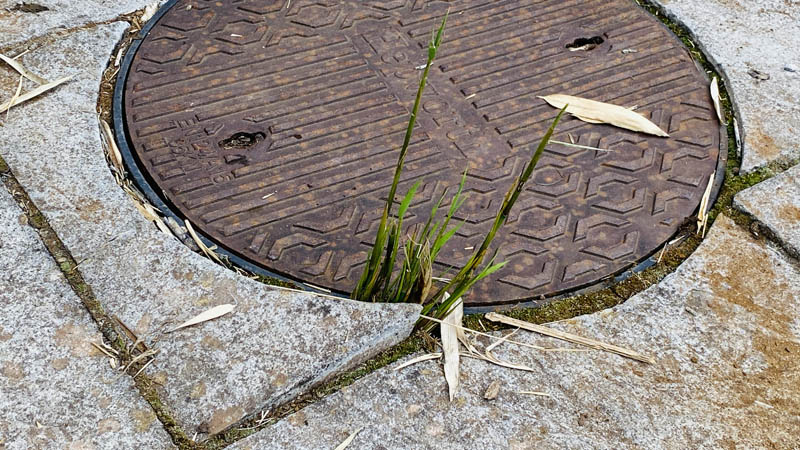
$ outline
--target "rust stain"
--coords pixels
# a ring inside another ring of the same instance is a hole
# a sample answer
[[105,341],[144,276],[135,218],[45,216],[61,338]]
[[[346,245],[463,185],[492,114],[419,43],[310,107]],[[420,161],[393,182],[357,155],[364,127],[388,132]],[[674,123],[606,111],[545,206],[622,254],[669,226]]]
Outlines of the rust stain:
[[135,430],[140,433],[149,430],[156,419],[155,413],[149,409],[138,409],[132,411],[131,414],[133,418],[133,422],[135,426]]
[[220,432],[241,419],[245,414],[244,409],[238,406],[232,406],[232,407],[215,411],[214,413],[205,426],[201,426],[201,429],[206,430],[210,434],[215,434]]
[[8,378],[12,380],[17,381],[23,378],[25,374],[24,368],[20,365],[15,363],[6,362],[0,371],[4,377]]
[[95,347],[91,345],[92,340],[96,340],[96,335],[91,333],[83,326],[73,323],[68,323],[58,328],[55,333],[55,341],[58,346],[68,348],[72,356],[82,357],[99,355],[100,353]]
[[98,424],[98,434],[100,434],[119,431],[121,427],[120,423],[114,419],[109,418],[101,420]]
[[[741,248],[726,250],[736,257],[726,258],[710,258],[704,270],[708,275],[715,300],[709,302],[709,307],[720,316],[722,322],[731,321],[737,309],[730,306],[735,305],[750,313],[757,323],[752,335],[752,349],[758,352],[766,362],[766,368],[748,373],[741,369],[741,361],[734,361],[731,367],[719,369],[714,381],[729,390],[729,395],[718,396],[719,392],[711,389],[709,401],[727,409],[732,408],[748,409],[746,413],[726,416],[726,420],[733,421],[736,427],[749,433],[763,434],[764,443],[773,439],[769,430],[779,429],[800,431],[796,418],[800,416],[800,344],[792,330],[793,317],[790,313],[798,310],[798,294],[776,274],[773,261],[767,251],[736,242]],[[727,230],[723,226],[722,231],[739,233],[739,230]],[[770,406],[756,405],[757,401]]]

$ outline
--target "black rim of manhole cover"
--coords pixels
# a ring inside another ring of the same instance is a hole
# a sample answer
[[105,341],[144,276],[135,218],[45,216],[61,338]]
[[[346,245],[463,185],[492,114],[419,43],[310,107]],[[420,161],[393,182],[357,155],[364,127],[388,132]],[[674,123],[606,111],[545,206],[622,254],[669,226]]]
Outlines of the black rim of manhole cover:
[[[114,125],[128,169],[152,203],[178,220],[186,219],[235,263],[249,270],[345,294],[359,278],[387,193],[431,31],[450,7],[444,42],[430,76],[399,192],[404,192],[414,180],[424,180],[405,222],[410,225],[422,221],[445,188],[453,189],[468,166],[467,199],[457,216],[465,223],[435,263],[435,271],[445,276],[466,259],[488,229],[505,192],[557,112],[537,96],[562,93],[633,107],[671,135],[666,139],[566,117],[553,138],[609,151],[589,150],[549,144],[530,182],[496,241],[507,266],[475,286],[464,303],[475,311],[551,298],[604,285],[652,262],[654,254],[698,208],[712,172],[724,174],[728,134],[716,117],[705,76],[679,41],[661,22],[629,0],[595,1],[354,1],[172,0],[143,29],[124,59],[114,97]],[[715,198],[723,177],[718,176],[711,199]]]

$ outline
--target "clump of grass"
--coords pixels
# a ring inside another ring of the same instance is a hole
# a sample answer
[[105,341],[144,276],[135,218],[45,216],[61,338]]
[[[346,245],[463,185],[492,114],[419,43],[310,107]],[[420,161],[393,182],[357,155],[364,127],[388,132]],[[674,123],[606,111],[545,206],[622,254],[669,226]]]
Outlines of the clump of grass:
[[[393,204],[429,71],[441,44],[447,18],[446,14],[437,31],[433,33],[428,48],[428,58],[421,77],[416,97],[396,166],[393,181],[386,201],[375,241],[360,279],[351,295],[353,299],[376,302],[404,302],[419,303],[423,305],[422,315],[441,319],[449,314],[458,299],[465,295],[474,284],[502,268],[507,262],[496,262],[498,250],[491,251],[491,245],[497,233],[506,222],[513,206],[524,188],[566,108],[560,111],[521,173],[511,185],[489,231],[481,244],[458,273],[431,295],[433,283],[432,264],[439,252],[460,227],[462,223],[451,225],[452,218],[464,201],[463,193],[467,172],[463,174],[457,190],[451,199],[449,208],[441,222],[434,221],[447,194],[446,190],[434,205],[424,226],[417,227],[401,246],[404,216],[420,185],[419,181],[413,184],[401,201],[396,216],[391,215]],[[430,330],[436,323],[422,318],[417,324],[418,328]],[[395,272],[398,255],[402,247],[403,257],[401,267]],[[488,262],[483,262],[491,252]]]

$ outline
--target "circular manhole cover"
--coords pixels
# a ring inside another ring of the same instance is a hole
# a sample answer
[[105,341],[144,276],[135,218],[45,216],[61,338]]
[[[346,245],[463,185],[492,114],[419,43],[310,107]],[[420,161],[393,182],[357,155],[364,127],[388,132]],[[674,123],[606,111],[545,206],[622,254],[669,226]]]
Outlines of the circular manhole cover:
[[356,283],[376,230],[415,93],[431,31],[451,8],[443,45],[429,80],[399,193],[416,180],[424,181],[410,210],[409,225],[424,219],[444,189],[457,187],[463,169],[468,168],[467,199],[457,218],[466,222],[435,264],[442,274],[464,262],[490,226],[504,194],[557,112],[536,96],[563,93],[633,107],[671,135],[659,138],[568,118],[560,124],[555,139],[610,150],[605,152],[550,145],[496,243],[508,265],[475,288],[467,301],[468,307],[507,304],[591,285],[644,259],[673,235],[685,219],[694,213],[728,142],[713,110],[705,77],[675,37],[662,24],[629,0],[579,2],[547,1],[345,1],[183,0],[169,3],[127,57],[117,115],[136,163],[166,202],[222,247],[261,267],[318,286],[346,293]]

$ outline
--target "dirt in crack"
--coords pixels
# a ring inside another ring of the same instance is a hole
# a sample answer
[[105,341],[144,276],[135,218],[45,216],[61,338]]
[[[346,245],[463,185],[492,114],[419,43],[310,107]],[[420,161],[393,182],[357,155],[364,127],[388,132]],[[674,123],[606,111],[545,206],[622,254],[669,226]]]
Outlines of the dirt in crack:
[[15,11],[27,13],[39,13],[49,11],[48,7],[39,4],[33,3],[22,2],[16,4],[10,8],[10,11]]
[[258,144],[266,139],[266,134],[262,132],[249,133],[247,132],[238,132],[230,137],[219,142],[219,147],[226,150],[239,150],[248,149]]
[[566,45],[566,48],[572,51],[587,51],[592,50],[603,43],[604,39],[600,36],[593,36],[595,37],[583,38],[576,38],[573,42]]

